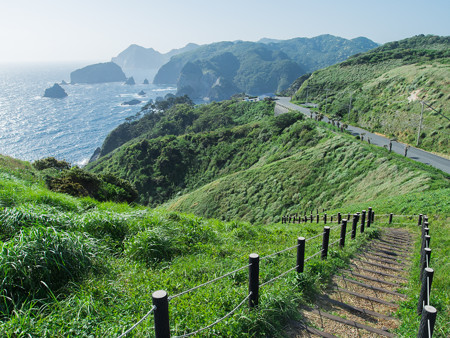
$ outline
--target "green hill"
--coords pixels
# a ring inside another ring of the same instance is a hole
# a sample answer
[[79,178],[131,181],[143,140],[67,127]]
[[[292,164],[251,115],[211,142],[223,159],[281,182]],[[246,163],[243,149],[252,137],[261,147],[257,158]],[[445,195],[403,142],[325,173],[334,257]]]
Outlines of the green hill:
[[450,37],[426,36],[422,35],[400,41],[391,42],[365,53],[356,55],[341,63],[315,72],[307,79],[297,82],[301,86],[292,99],[301,102],[306,100],[318,103],[321,111],[332,117],[397,139],[402,142],[416,145],[421,112],[421,100],[432,106],[434,110],[425,105],[419,146],[423,149],[449,155],[450,125],[449,117],[450,87],[448,81],[450,77]]
[[212,100],[219,100],[228,99],[234,94],[243,92],[256,95],[284,90],[299,76],[306,73],[344,60],[351,55],[368,50],[377,46],[374,42],[364,38],[349,40],[329,35],[323,35],[313,38],[300,38],[266,43],[246,42],[242,41],[230,42],[220,42],[201,46],[195,50],[174,56],[170,61],[161,67],[154,79],[155,84],[177,84],[178,95],[186,94],[193,98],[208,98]]

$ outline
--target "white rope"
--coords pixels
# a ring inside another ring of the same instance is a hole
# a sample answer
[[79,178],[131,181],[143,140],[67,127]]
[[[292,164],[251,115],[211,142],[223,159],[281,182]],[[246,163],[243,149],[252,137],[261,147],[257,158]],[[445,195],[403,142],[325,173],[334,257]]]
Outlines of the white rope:
[[294,246],[293,246],[277,252],[271,254],[260,258],[260,262],[261,261],[268,258],[275,256],[282,253],[293,249],[298,247],[300,245],[298,244]]
[[226,274],[209,281],[192,288],[175,295],[171,297],[169,297],[169,301],[173,299],[181,296],[202,287],[212,283],[229,276],[230,275],[247,268],[252,265],[250,264],[247,265],[240,268],[230,272]]
[[121,338],[126,336],[127,335],[141,323],[155,310],[156,310],[156,306],[154,305],[149,312],[142,317],[141,320],[140,320],[136,323],[130,328],[119,336],[118,338]]
[[298,267],[298,265],[284,272],[278,276],[273,278],[270,280],[260,285],[259,287],[262,287],[273,282],[278,279],[282,277],[288,273],[292,271]]

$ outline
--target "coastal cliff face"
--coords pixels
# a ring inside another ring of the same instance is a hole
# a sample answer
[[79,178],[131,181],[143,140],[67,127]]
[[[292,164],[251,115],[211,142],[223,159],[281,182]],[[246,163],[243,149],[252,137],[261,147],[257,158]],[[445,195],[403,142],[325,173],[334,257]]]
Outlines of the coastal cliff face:
[[95,83],[118,82],[123,82],[127,80],[125,75],[120,66],[112,62],[108,62],[106,63],[102,63],[90,65],[80,69],[74,71],[70,74],[71,82],[72,84],[79,83]]

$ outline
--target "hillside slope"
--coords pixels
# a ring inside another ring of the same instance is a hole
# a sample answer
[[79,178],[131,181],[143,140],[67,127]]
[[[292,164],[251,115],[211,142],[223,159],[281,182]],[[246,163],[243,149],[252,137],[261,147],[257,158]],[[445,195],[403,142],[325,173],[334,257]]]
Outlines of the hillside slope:
[[[252,222],[277,222],[282,215],[321,208],[333,209],[362,202],[368,203],[394,195],[406,195],[411,193],[436,189],[432,182],[439,176],[425,170],[413,170],[414,164],[384,150],[366,146],[347,136],[339,135],[328,135],[323,141],[298,151],[292,156],[267,164],[262,160],[249,169],[237,172],[214,181],[190,193],[178,197],[166,204],[168,210],[189,211],[201,216],[226,219],[241,219]],[[447,181],[441,188],[450,186]]]
[[416,145],[422,107],[421,100],[432,106],[434,111],[425,104],[419,142],[419,146],[423,149],[450,155],[450,117],[448,113],[450,106],[450,37],[417,36],[412,38],[386,44],[371,51],[350,58],[342,63],[314,72],[311,77],[297,82],[302,85],[292,99],[301,102],[306,100],[318,103],[321,112],[335,118],[366,129],[384,134],[403,142]]

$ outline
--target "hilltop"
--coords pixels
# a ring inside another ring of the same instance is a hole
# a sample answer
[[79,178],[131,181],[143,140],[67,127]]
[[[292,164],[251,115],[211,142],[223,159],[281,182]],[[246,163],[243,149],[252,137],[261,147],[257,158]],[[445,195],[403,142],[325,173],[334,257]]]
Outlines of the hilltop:
[[[389,43],[362,54],[356,55],[339,64],[315,71],[311,75],[298,79],[295,84],[298,90],[293,97],[294,101],[302,102],[306,100],[318,103],[320,111],[334,118],[372,131],[381,133],[405,143],[416,145],[421,113],[421,100],[426,101],[419,141],[419,146],[423,149],[449,155],[450,125],[448,113],[450,106],[450,87],[448,83],[450,76],[450,37],[426,36],[422,35],[403,40]],[[430,109],[429,104],[434,110]]]

